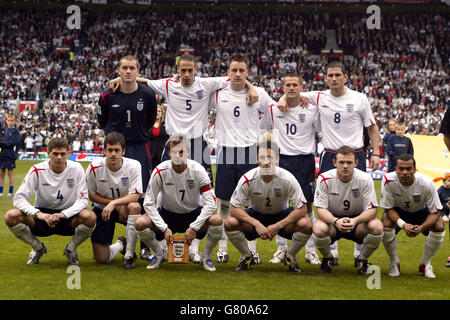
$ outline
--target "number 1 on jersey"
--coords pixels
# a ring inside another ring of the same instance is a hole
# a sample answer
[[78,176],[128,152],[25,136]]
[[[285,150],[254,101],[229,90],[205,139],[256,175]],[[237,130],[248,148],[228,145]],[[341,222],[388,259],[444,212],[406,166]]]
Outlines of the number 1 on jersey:
[[131,110],[127,110],[126,113],[127,111],[127,122],[129,122],[130,124],[131,120]]

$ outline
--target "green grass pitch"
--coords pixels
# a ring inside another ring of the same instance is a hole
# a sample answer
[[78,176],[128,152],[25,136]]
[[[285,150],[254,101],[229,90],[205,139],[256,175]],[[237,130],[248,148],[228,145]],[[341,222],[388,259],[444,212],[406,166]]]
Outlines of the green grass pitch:
[[[235,272],[239,256],[237,250],[229,243],[230,261],[226,264],[216,264],[217,271],[212,273],[204,271],[201,266],[190,263],[186,265],[175,265],[164,263],[159,270],[146,270],[147,262],[139,259],[134,270],[124,270],[122,264],[122,256],[118,254],[110,265],[97,265],[93,259],[90,239],[78,248],[80,264],[80,289],[69,289],[67,283],[72,274],[67,272],[67,259],[61,254],[70,237],[53,236],[42,239],[48,248],[48,254],[44,255],[39,265],[26,265],[30,248],[12,235],[4,223],[3,217],[6,211],[12,207],[12,199],[0,198],[0,204],[2,221],[0,228],[0,299],[83,299],[94,300],[98,299],[205,300],[213,299],[224,300],[268,300],[331,299],[367,299],[371,300],[390,299],[449,299],[450,277],[450,269],[444,266],[450,251],[448,228],[444,243],[432,261],[437,279],[427,279],[418,273],[418,267],[424,248],[425,237],[421,235],[412,239],[407,238],[403,232],[398,237],[398,251],[401,262],[401,277],[391,279],[387,274],[389,270],[389,260],[382,244],[370,259],[371,263],[381,268],[380,289],[369,289],[367,285],[367,277],[358,276],[353,265],[353,243],[344,239],[339,242],[341,264],[333,268],[332,274],[320,275],[319,266],[307,264],[304,260],[304,248],[296,255],[304,274],[297,275],[289,274],[285,265],[273,265],[268,262],[276,248],[275,241],[258,241],[257,249],[263,261],[261,265],[251,266],[248,272]],[[17,161],[15,190],[17,190],[32,162]],[[115,238],[125,234],[125,227],[117,224]],[[378,197],[380,192],[380,182],[376,180],[375,184]],[[217,248],[213,252],[213,259],[216,255]],[[204,244],[204,239],[200,246],[200,251]],[[8,177],[4,184],[8,185]]]

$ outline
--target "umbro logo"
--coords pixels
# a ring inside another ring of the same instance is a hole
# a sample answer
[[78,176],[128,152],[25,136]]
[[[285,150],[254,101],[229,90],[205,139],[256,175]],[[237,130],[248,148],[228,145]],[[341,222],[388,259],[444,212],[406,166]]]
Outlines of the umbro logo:
[[175,95],[180,95],[180,93],[176,91],[175,91],[171,93]]
[[220,102],[225,103],[229,102],[229,100],[220,100]]
[[277,116],[276,117],[276,118],[280,118],[284,119],[285,117],[281,115]]
[[42,183],[43,186],[50,186],[50,184],[48,183]]
[[97,180],[102,183],[106,183],[108,181],[106,180]]
[[336,196],[340,194],[338,193],[337,193],[331,192],[330,195],[335,195]]
[[259,192],[253,192],[254,195],[260,195],[263,193]]
[[174,183],[168,182],[169,183],[165,183],[165,185],[174,185]]
[[329,108],[330,107],[326,105],[323,105],[319,107],[325,108]]

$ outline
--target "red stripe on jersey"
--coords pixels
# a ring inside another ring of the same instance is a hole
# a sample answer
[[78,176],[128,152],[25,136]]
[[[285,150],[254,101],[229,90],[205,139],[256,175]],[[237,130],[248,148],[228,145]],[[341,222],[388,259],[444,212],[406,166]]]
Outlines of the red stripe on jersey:
[[370,201],[371,207],[372,208],[377,208],[377,206],[376,206],[371,202]]
[[208,191],[212,189],[212,187],[209,183],[208,185],[206,185],[200,188],[200,192],[203,193]]
[[218,104],[218,97],[219,91],[222,89],[216,91],[216,107]]
[[326,178],[321,174],[320,176],[322,179],[320,182],[320,183],[325,182],[325,183],[328,188],[328,186],[326,182],[328,180],[332,179],[332,177]]
[[167,98],[169,98],[169,89],[168,91],[169,82],[171,81],[175,82],[175,80],[171,79],[167,79],[166,82],[166,88]]
[[91,168],[91,173],[93,173],[96,178],[96,176],[95,169],[103,167],[101,166],[93,166],[91,162],[90,166]]
[[316,106],[319,106],[319,102],[320,94],[324,94],[322,92],[318,92],[317,100],[316,104],[318,105]]
[[101,98],[104,103],[105,101],[105,96],[106,96],[111,93],[113,92],[111,91],[108,92],[104,94],[101,93],[100,96],[101,94]]
[[33,169],[32,173],[36,173],[36,174],[39,179],[39,176],[38,171],[41,171],[46,169],[35,168],[37,167],[33,166],[34,170]]
[[243,176],[245,180],[243,184],[241,185],[244,186],[247,182],[249,185],[249,182],[254,181],[252,180],[256,180],[254,179],[249,180],[244,174]]
[[[146,149],[150,160],[150,167],[152,167],[152,158],[149,148],[149,144],[147,141],[146,145]],[[154,127],[153,128],[154,130]]]
[[156,172],[154,175],[155,177],[157,173],[160,177],[161,181],[163,180],[161,174],[161,172],[166,171],[164,170],[168,170],[166,169],[168,168],[159,170],[158,167],[155,168]]
[[385,179],[384,183],[384,187],[385,186],[389,183],[396,181],[394,180],[390,180],[386,178],[388,177],[384,176],[384,181]]
[[272,126],[274,126],[274,121],[273,112],[273,108],[274,104],[271,104],[270,106],[271,116],[272,122]]

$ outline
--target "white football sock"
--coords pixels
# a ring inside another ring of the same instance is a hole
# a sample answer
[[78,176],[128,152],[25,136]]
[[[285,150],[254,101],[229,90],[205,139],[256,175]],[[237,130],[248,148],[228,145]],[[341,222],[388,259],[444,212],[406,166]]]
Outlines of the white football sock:
[[89,227],[83,224],[79,224],[75,229],[75,233],[73,237],[69,243],[67,247],[70,251],[76,250],[77,247],[86,240],[90,237],[95,228],[95,224],[94,227]]
[[[316,247],[315,246],[314,241],[312,237],[310,237],[306,244],[306,254],[310,253],[315,252]],[[307,212],[308,217],[311,219],[313,223],[316,219],[316,218],[313,211],[309,212]]]
[[248,248],[249,246],[250,251],[256,252],[257,241],[256,239],[254,240],[248,241]]
[[313,233],[312,237],[316,246],[316,247],[322,254],[324,258],[333,258],[333,256],[331,252],[330,243],[331,245],[331,239],[329,236],[322,238],[317,238]]
[[191,241],[191,245],[189,247],[189,252],[192,253],[199,253],[199,248],[200,240],[196,238],[195,238]]
[[141,240],[143,242],[150,248],[152,249],[155,255],[160,256],[164,253],[163,252],[158,242],[155,237],[155,233],[149,228],[147,228],[141,231],[137,231],[138,236]]
[[291,256],[295,257],[296,255],[307,242],[309,240],[310,236],[310,235],[299,232],[294,232],[292,236],[292,240],[289,248],[287,252]]
[[446,231],[440,232],[436,232],[430,231],[426,239],[425,244],[425,248],[423,256],[421,262],[421,264],[426,264],[424,265],[430,264],[432,258],[437,252],[441,247],[444,240],[445,232]]
[[390,264],[395,264],[399,262],[398,256],[397,253],[397,240],[395,232],[395,229],[391,228],[384,228],[383,240],[383,244],[388,255],[390,259]]
[[134,226],[136,219],[141,216],[139,215],[128,215],[126,229],[127,239],[127,243],[126,252],[124,258],[124,259],[133,258],[135,252],[137,241],[138,236]]
[[376,235],[368,234],[364,237],[362,246],[361,247],[359,258],[363,260],[367,260],[379,246],[383,238],[383,234],[379,235]]
[[42,247],[41,243],[32,233],[28,225],[21,223],[20,223],[15,226],[9,228],[10,230],[14,235],[16,237],[26,243],[32,247],[32,249],[36,251],[41,249]]
[[206,237],[206,241],[204,249],[202,253],[202,257],[205,258],[210,258],[211,254],[211,252],[217,244],[218,240],[219,241],[223,231],[223,224],[219,226],[215,226],[209,225]]
[[115,241],[117,242],[109,246],[110,253],[108,263],[112,261],[115,256],[121,251],[123,250],[123,243],[119,241]]
[[[229,201],[221,199],[218,199],[218,213],[222,218],[224,222],[229,215]],[[227,252],[228,248],[227,244],[228,240],[228,238],[226,234],[225,230],[223,227],[223,232],[220,240],[219,241],[219,250],[222,251]]]
[[288,240],[285,238],[277,234],[276,237],[276,243],[278,250],[285,252],[288,250]]
[[230,232],[226,232],[229,240],[238,250],[242,255],[247,257],[251,256],[251,252],[249,248],[243,232],[239,231],[232,231]]

